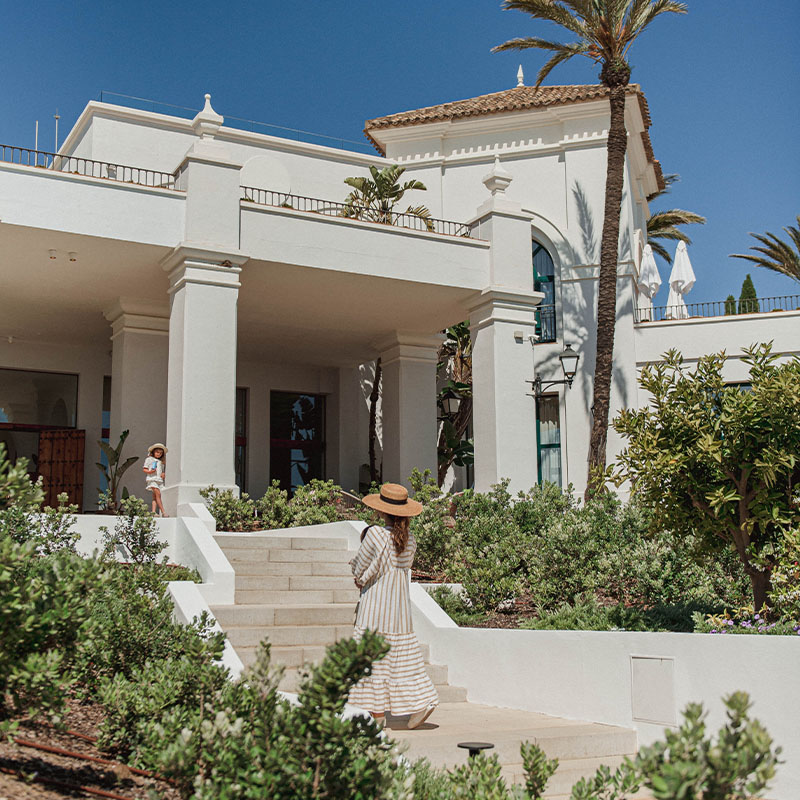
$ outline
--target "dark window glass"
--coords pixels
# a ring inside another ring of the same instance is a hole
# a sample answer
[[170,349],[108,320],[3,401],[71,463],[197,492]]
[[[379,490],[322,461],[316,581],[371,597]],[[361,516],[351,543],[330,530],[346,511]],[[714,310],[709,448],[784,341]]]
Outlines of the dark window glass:
[[56,429],[75,428],[77,423],[77,406],[78,376],[73,374],[65,374],[0,368],[0,424],[39,429]]
[[534,291],[540,291],[545,295],[537,311],[537,318],[536,333],[538,342],[556,342],[555,287],[555,269],[553,260],[547,250],[536,241],[532,241],[532,257],[534,281]]
[[270,480],[279,480],[283,487],[293,489],[314,479],[323,479],[325,467],[325,396],[272,391],[270,403]]
[[246,492],[247,455],[248,388],[237,387],[236,392],[235,435],[235,481],[241,492]]
[[[111,376],[104,376],[103,381],[103,394],[102,405],[101,428],[101,441],[109,443],[110,437],[111,407]],[[101,474],[99,485],[100,491],[105,491],[108,487],[104,472]],[[101,448],[100,455],[100,462],[104,467],[108,467],[108,459],[105,452]]]
[[540,484],[544,482],[550,482],[560,487],[562,483],[561,472],[561,451],[558,395],[544,395],[536,400],[537,450],[538,479]]

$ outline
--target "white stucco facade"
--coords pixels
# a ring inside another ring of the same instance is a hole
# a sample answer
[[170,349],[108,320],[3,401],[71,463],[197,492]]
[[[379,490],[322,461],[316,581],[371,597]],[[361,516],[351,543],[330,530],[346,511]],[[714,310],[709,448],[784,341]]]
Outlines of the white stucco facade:
[[[595,312],[605,175],[606,100],[590,99],[460,118],[376,128],[369,133],[386,154],[371,156],[228,128],[209,102],[193,121],[95,102],[88,103],[56,158],[34,167],[30,155],[4,153],[0,168],[0,440],[29,458],[35,431],[53,428],[44,407],[36,419],[13,406],[11,395],[19,371],[75,376],[75,415],[69,427],[85,431],[83,506],[92,509],[99,485],[97,440],[131,430],[125,454],[143,457],[150,442],[167,441],[167,500],[170,511],[196,501],[203,486],[237,487],[259,496],[272,479],[314,473],[357,490],[367,459],[369,365],[380,355],[384,369],[381,424],[383,479],[406,481],[413,467],[436,469],[436,353],[443,329],[469,319],[473,338],[475,485],[479,490],[508,477],[514,489],[526,489],[541,478],[537,456],[541,441],[530,383],[538,375],[546,382],[562,378],[558,356],[568,342],[581,356],[573,387],[555,386],[561,484],[585,487],[596,325]],[[656,322],[636,322],[636,282],[650,195],[658,189],[659,171],[645,135],[650,121],[638,95],[630,95],[626,114],[630,134],[622,217],[612,411],[641,403],[636,370],[675,346],[689,359],[724,348],[733,356],[749,343],[771,340],[782,355],[800,351],[800,311]],[[408,195],[400,206],[426,204],[438,221],[432,231],[346,219],[330,210],[350,192],[343,180],[395,162],[428,188]],[[532,243],[544,248],[553,262],[550,336],[543,337],[537,310],[546,295],[533,283]],[[132,492],[145,496],[140,461],[123,481]],[[741,361],[728,363],[732,381],[743,380]],[[608,457],[620,447],[612,432]]]

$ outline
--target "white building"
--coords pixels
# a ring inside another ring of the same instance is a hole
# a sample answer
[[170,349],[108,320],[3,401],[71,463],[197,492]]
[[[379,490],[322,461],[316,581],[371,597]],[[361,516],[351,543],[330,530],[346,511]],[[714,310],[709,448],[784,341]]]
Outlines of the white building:
[[[124,454],[144,456],[151,441],[168,443],[166,500],[172,512],[208,484],[261,494],[273,477],[287,483],[318,475],[355,489],[367,454],[369,364],[380,354],[383,363],[382,428],[384,480],[406,480],[413,467],[436,469],[436,355],[442,329],[469,318],[473,334],[475,485],[482,490],[505,476],[520,490],[545,477],[584,489],[594,353],[596,294],[605,179],[607,100],[599,85],[516,89],[368,121],[365,131],[380,153],[370,156],[226,127],[208,102],[193,121],[103,103],[89,102],[56,156],[3,146],[0,172],[0,436],[14,456],[29,456],[53,496],[62,489],[92,509],[99,486],[97,440],[131,430]],[[800,351],[800,297],[776,313],[722,317],[722,302],[707,316],[677,320],[637,322],[636,277],[645,238],[648,198],[664,184],[647,135],[650,121],[644,95],[632,85],[626,110],[629,139],[620,242],[618,309],[612,409],[640,404],[636,369],[674,345],[690,358],[725,347],[731,354],[756,341],[772,340],[783,354]],[[428,206],[436,219],[433,232],[408,217],[393,226],[342,218],[336,205],[350,192],[343,179],[394,162],[428,187],[408,199]],[[561,379],[558,356],[567,342],[582,356],[573,386],[553,385],[539,401],[531,397],[531,380]],[[145,495],[139,463],[124,478],[131,491]],[[729,362],[731,381],[744,379],[742,364]],[[620,445],[611,433],[609,458]]]

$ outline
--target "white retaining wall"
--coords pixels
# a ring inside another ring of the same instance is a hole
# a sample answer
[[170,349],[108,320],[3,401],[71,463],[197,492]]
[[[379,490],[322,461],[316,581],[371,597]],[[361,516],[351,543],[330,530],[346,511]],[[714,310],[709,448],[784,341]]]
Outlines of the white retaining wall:
[[413,623],[420,641],[430,644],[432,661],[447,664],[450,682],[468,688],[468,701],[636,728],[641,746],[661,738],[666,725],[675,725],[687,703],[701,700],[708,711],[708,730],[715,731],[725,722],[722,697],[740,689],[748,692],[753,702],[752,713],[764,723],[776,743],[783,747],[783,764],[769,796],[772,800],[798,800],[800,787],[800,637],[621,632],[543,631],[459,628],[419,584],[412,584]]

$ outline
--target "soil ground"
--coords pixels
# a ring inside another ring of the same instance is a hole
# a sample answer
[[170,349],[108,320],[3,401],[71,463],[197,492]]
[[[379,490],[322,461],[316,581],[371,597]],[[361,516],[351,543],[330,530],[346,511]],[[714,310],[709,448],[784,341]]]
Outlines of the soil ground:
[[[0,741],[0,800],[53,800],[57,798],[91,798],[102,797],[120,800],[149,800],[153,795],[168,800],[178,800],[180,794],[168,781],[134,774],[128,766],[99,750],[94,742],[102,719],[102,710],[98,705],[70,700],[68,713],[65,718],[65,730],[59,730],[44,722],[22,721],[13,742]],[[73,756],[50,752],[23,744],[23,741],[70,752]],[[107,764],[84,759],[78,756],[86,756],[103,759]]]

